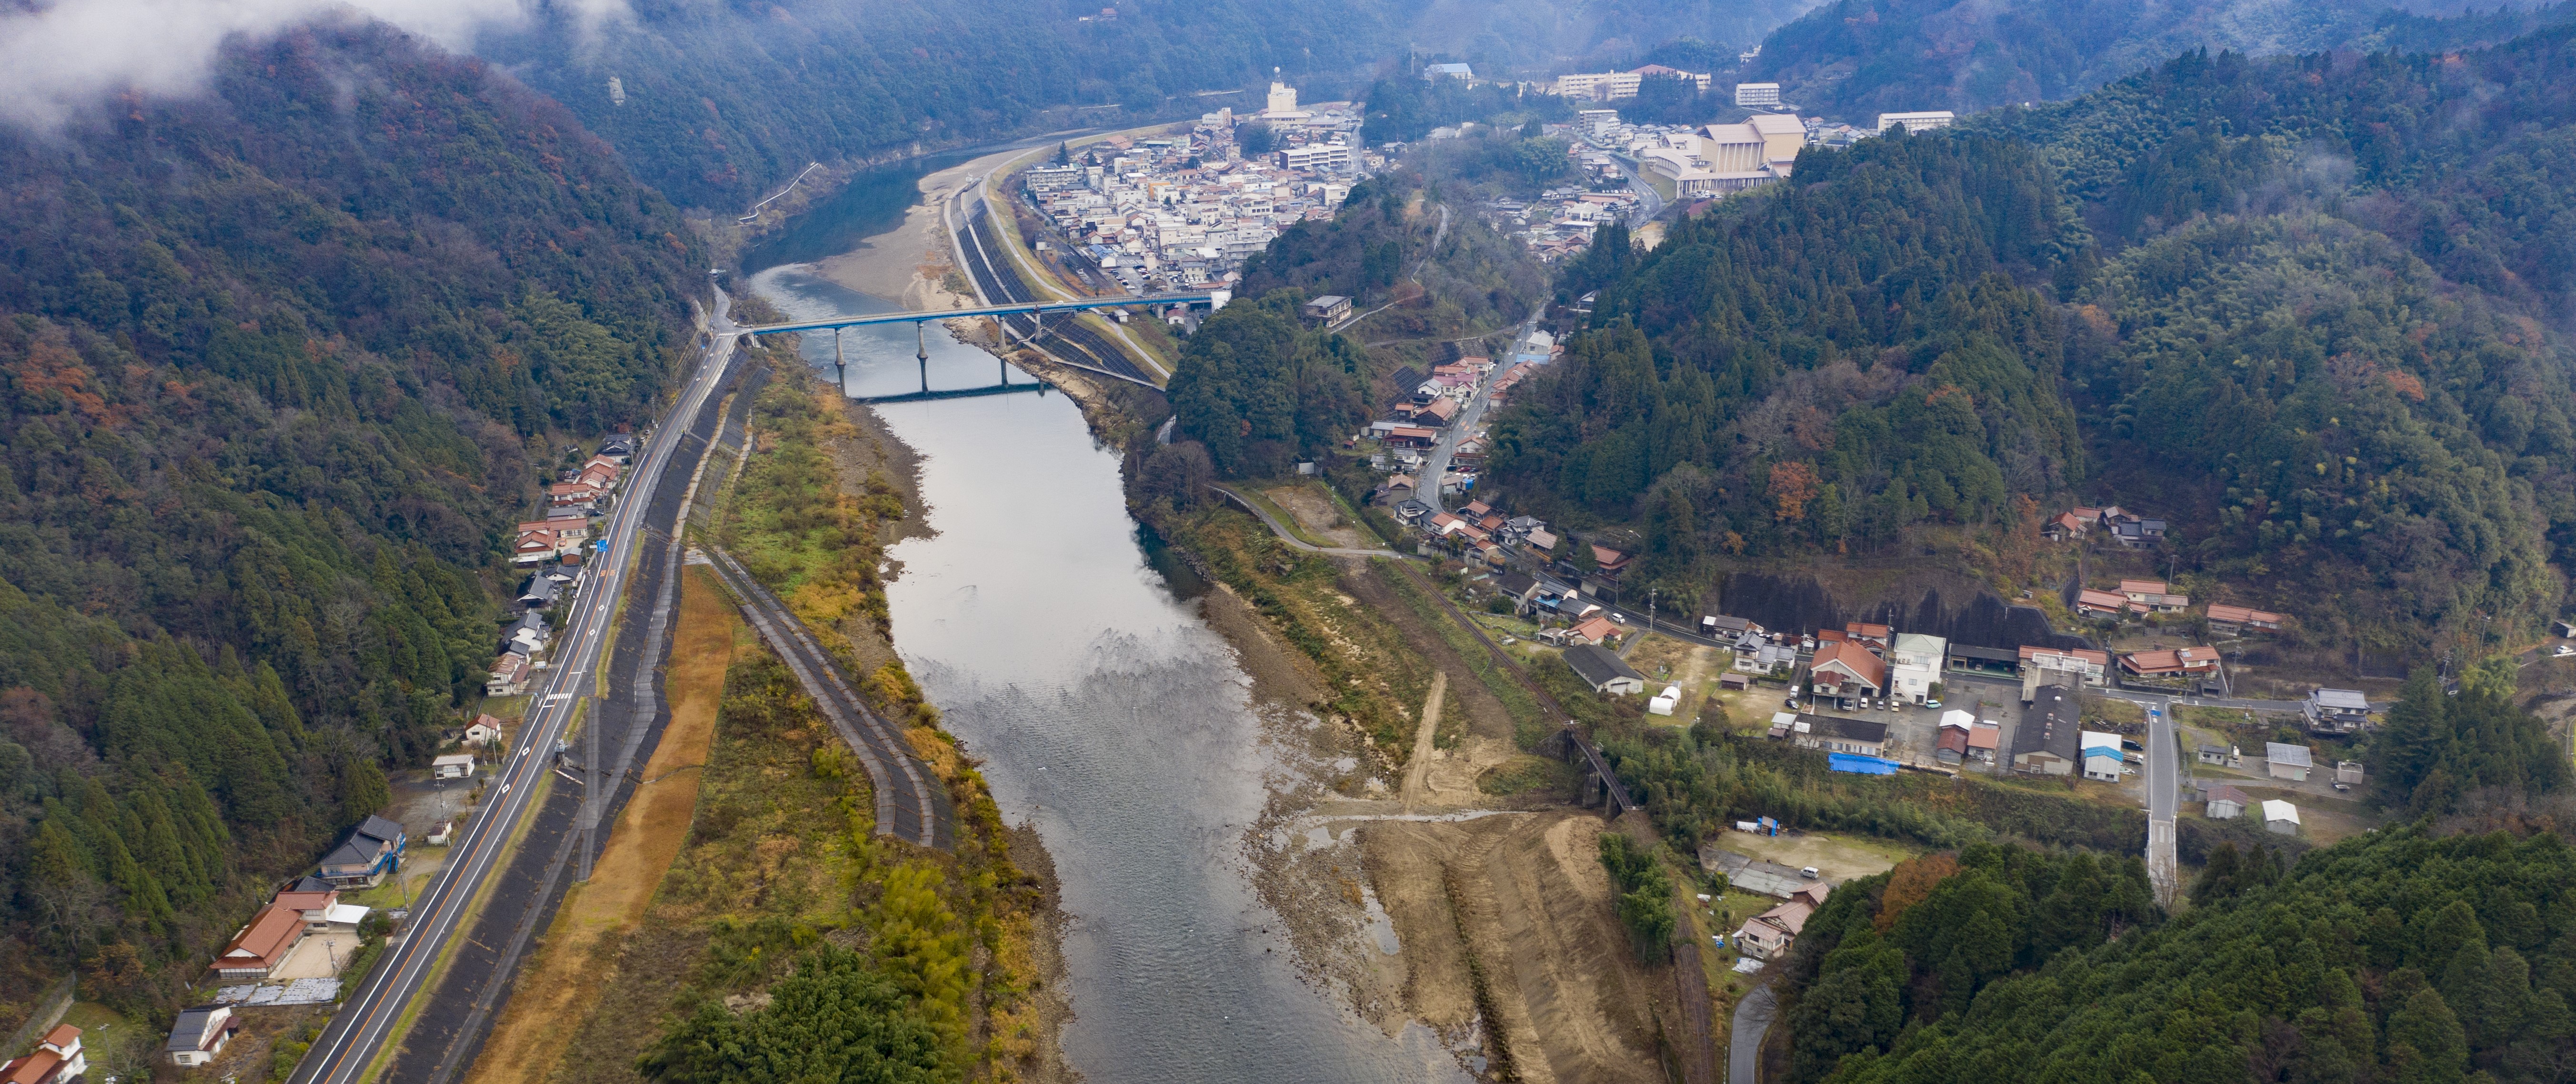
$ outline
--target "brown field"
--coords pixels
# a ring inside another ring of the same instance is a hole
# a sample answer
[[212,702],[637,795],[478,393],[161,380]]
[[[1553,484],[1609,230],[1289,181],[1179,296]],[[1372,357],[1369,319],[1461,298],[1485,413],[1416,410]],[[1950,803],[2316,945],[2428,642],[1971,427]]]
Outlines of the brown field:
[[565,1047],[601,995],[604,972],[615,959],[614,940],[635,927],[688,836],[699,792],[697,769],[705,764],[714,734],[718,704],[741,624],[703,568],[687,567],[665,685],[673,714],[644,770],[642,783],[614,826],[590,882],[571,888],[535,959],[521,977],[468,1077],[468,1084],[539,1084],[551,1077]]

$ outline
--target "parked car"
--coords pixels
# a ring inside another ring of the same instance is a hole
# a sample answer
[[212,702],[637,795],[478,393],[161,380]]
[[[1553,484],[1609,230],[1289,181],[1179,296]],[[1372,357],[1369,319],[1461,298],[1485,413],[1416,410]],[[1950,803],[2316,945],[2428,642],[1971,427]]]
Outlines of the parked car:
[[1820,871],[1815,867],[1803,867],[1800,871],[1801,877],[1809,879],[1816,879],[1820,877]]
[[1939,710],[1943,708],[1943,702],[1936,698],[1927,698],[1923,703],[1923,707],[1928,710]]
[[2563,644],[2556,647],[2552,653],[2552,657],[2562,658],[2567,657],[2576,657],[2576,645],[2569,645]]

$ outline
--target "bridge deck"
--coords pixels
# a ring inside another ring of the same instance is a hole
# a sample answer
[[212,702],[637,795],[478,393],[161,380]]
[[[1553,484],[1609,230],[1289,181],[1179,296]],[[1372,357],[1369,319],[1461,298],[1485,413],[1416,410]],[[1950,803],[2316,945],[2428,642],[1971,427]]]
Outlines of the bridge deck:
[[1057,313],[1132,306],[1147,307],[1174,304],[1208,304],[1216,300],[1216,293],[1210,292],[1114,298],[1089,298],[1070,301],[1013,303],[931,311],[906,311],[762,325],[743,325],[738,330],[746,335],[794,332],[901,322],[918,322],[959,317]]

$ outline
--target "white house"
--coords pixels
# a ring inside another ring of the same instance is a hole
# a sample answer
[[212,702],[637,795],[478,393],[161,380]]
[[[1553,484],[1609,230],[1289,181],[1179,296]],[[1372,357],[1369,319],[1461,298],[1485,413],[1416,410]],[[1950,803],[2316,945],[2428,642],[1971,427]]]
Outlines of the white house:
[[1926,634],[1900,633],[1894,637],[1891,655],[1891,680],[1893,696],[1918,704],[1933,696],[1931,687],[1942,682],[1947,654],[1946,638]]
[[2266,830],[2276,834],[2297,835],[2300,828],[2299,811],[2293,803],[2283,800],[2265,800],[2261,805]]
[[471,754],[452,754],[433,757],[431,774],[433,779],[468,779],[475,774],[476,760]]
[[209,1004],[186,1009],[180,1013],[164,1047],[172,1063],[182,1067],[192,1067],[209,1063],[242,1026],[229,1005]]

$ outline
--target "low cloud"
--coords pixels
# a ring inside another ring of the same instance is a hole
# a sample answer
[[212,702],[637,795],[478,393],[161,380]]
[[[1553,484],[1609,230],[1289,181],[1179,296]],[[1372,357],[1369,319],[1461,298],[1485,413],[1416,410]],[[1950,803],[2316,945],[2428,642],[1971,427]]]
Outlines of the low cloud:
[[127,91],[170,96],[192,94],[204,89],[218,51],[233,38],[262,39],[307,22],[335,18],[370,18],[384,21],[462,52],[483,28],[523,24],[540,5],[589,25],[625,14],[624,0],[56,0],[36,9],[0,16],[0,118],[29,127],[51,130],[99,107],[104,98]]

